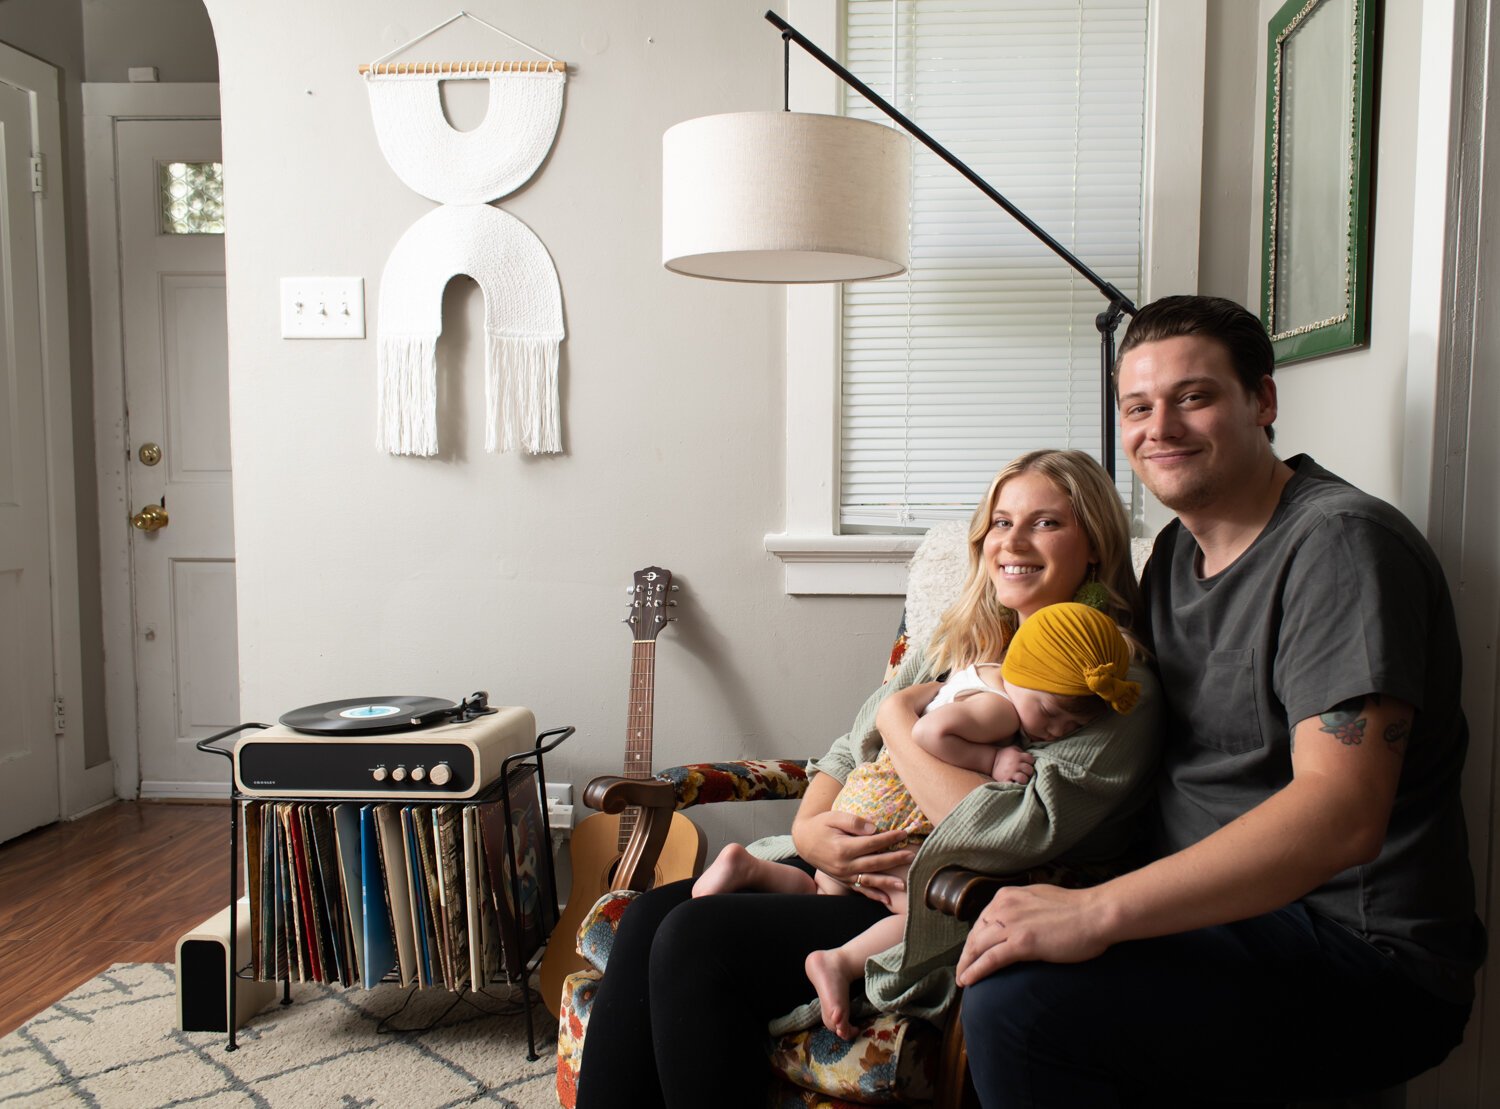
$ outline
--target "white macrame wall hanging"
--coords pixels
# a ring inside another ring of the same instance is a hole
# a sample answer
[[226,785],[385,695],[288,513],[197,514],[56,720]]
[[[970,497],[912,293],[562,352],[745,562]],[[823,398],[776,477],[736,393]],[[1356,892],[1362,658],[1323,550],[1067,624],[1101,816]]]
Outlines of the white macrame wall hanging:
[[[394,454],[437,454],[436,355],[444,287],[461,273],[477,282],[484,296],[486,429],[485,450],[548,453],[562,450],[557,367],[564,332],[558,275],[543,243],[523,222],[488,203],[514,192],[532,177],[549,152],[558,130],[567,66],[544,55],[540,62],[373,63],[363,67],[379,146],[390,167],[409,188],[441,204],[407,229],[390,255],[381,278],[377,340],[377,446]],[[490,84],[486,120],[473,131],[459,132],[445,120],[438,87],[443,80],[484,80]],[[386,59],[460,18],[467,17],[526,47],[512,36],[465,11],[386,55]]]

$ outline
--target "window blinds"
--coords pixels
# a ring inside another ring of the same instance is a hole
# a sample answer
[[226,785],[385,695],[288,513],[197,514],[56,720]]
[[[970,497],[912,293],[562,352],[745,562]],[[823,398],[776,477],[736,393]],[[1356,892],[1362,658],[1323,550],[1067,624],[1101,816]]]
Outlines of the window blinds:
[[[912,268],[904,277],[845,286],[842,298],[841,525],[844,531],[926,528],[941,519],[967,519],[996,471],[1021,452],[1041,447],[1074,447],[1100,454],[1099,341],[1093,318],[1107,303],[1095,288],[926,148],[914,143],[911,225]],[[850,0],[846,0],[846,65],[953,152],[1089,266],[1136,301],[1140,282],[1147,0]],[[886,119],[850,89],[845,108],[851,117]],[[1116,469],[1127,501],[1131,471],[1119,456]]]

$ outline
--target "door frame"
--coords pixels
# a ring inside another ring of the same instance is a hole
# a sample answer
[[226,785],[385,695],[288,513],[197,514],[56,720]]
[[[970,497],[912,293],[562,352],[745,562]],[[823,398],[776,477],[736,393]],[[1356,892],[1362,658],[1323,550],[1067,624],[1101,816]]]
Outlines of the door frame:
[[136,799],[140,790],[140,746],[129,532],[125,528],[132,509],[129,503],[120,237],[116,190],[116,128],[119,121],[133,119],[220,119],[218,83],[127,84],[86,82],[82,85],[90,273],[92,299],[95,438],[99,508],[101,600],[105,662],[105,701],[114,771],[114,791],[123,799]]
[[30,95],[33,151],[43,162],[43,190],[35,195],[37,247],[47,475],[54,697],[64,701],[64,726],[58,734],[58,810],[61,818],[75,817],[113,798],[113,766],[108,760],[89,768],[86,764],[82,653],[72,397],[72,371],[66,255],[64,173],[59,69],[0,42],[0,80]]

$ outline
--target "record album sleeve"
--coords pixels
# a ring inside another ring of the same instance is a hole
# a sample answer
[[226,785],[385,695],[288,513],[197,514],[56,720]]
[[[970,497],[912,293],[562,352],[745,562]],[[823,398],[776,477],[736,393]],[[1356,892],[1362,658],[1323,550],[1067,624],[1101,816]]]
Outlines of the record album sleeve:
[[[390,804],[373,805],[384,887],[389,908],[391,927],[397,954],[401,986],[407,987],[417,980],[417,956],[408,870],[398,805]],[[369,919],[369,903],[365,910]]]

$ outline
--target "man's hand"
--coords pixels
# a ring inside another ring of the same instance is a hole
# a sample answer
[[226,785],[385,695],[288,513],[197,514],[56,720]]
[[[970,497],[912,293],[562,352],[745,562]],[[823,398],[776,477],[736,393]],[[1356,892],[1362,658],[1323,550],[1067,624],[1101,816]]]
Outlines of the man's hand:
[[1046,885],[1010,886],[999,890],[976,921],[967,938],[957,965],[957,984],[966,987],[1015,962],[1030,961],[1073,963],[1095,958],[1111,945],[1099,925],[1100,916],[1095,889],[1075,890]]

